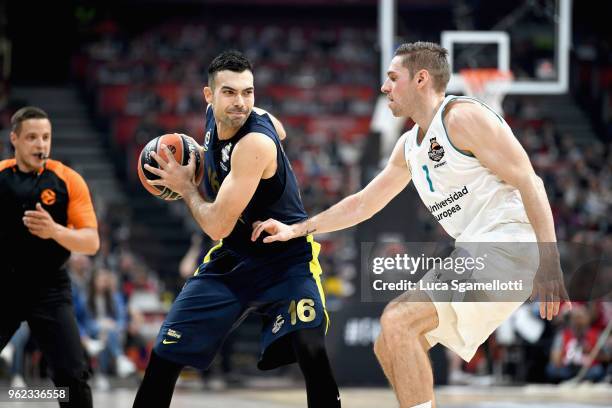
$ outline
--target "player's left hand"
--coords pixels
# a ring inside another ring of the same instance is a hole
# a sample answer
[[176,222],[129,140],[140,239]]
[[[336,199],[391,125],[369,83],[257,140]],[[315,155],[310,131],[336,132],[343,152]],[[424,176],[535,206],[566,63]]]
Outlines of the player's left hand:
[[251,240],[255,242],[264,231],[270,235],[263,239],[263,243],[271,243],[277,241],[287,241],[296,237],[297,235],[292,226],[287,225],[274,219],[269,219],[263,222],[259,221],[254,222],[252,226],[253,228]]
[[161,147],[167,157],[167,161],[153,151],[150,156],[160,165],[158,169],[147,164],[143,165],[146,170],[160,177],[158,180],[146,180],[150,185],[157,186],[164,186],[184,197],[186,192],[191,188],[196,188],[195,181],[195,157],[193,151],[190,155],[188,164],[183,166],[178,163],[169,149],[164,143]]
[[533,282],[532,292],[530,298],[533,302],[536,298],[539,300],[540,316],[543,319],[552,320],[559,312],[560,304],[563,300],[569,302],[569,298],[564,283],[558,252],[555,244],[544,244],[544,248],[540,247],[540,263]]
[[29,210],[24,212],[23,223],[28,229],[30,233],[40,238],[45,239],[53,238],[57,229],[57,225],[49,213],[44,209],[40,203],[36,203],[36,210]]

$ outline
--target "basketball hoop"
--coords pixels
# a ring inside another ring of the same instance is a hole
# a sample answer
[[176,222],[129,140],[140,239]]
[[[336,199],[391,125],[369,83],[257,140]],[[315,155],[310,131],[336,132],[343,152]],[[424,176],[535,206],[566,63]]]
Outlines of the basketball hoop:
[[498,113],[503,116],[502,102],[508,91],[513,80],[513,74],[509,71],[504,71],[493,68],[477,68],[473,69],[466,69],[459,71],[464,83],[464,87],[467,95],[478,99],[488,105]]

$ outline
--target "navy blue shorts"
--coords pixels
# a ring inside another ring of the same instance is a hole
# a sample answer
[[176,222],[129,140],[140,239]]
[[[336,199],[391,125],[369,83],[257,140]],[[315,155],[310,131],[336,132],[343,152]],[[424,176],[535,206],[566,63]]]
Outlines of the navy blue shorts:
[[294,257],[298,262],[285,258],[281,260],[256,260],[239,256],[218,246],[210,251],[198,269],[197,274],[188,280],[173,304],[158,334],[154,348],[157,354],[171,361],[200,368],[208,368],[227,336],[252,312],[262,316],[261,354],[258,365],[259,369],[270,369],[295,362],[296,357],[286,335],[296,330],[319,327],[322,323],[328,326],[329,320],[325,307],[325,300],[320,281],[321,268],[317,257],[321,246],[308,237],[308,247],[311,253],[306,257]]

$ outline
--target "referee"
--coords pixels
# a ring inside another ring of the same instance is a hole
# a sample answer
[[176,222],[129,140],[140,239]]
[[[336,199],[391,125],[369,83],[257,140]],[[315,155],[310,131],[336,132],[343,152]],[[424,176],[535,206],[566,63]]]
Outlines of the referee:
[[51,147],[51,124],[47,114],[37,107],[24,107],[16,112],[11,119],[10,139],[16,157],[0,162],[0,351],[6,345],[22,321],[26,321],[51,370],[51,377],[56,387],[69,387],[69,402],[59,403],[63,407],[92,407],[91,390],[87,382],[89,372],[72,306],[70,280],[64,266],[72,251],[93,255],[98,251],[99,243],[96,218],[87,184],[77,172],[57,161],[48,159]]

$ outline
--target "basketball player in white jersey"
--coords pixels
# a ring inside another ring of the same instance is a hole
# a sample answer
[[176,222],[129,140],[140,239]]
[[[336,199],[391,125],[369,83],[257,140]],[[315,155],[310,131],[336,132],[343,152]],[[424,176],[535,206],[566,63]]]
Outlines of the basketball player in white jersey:
[[[264,238],[264,242],[282,241],[308,234],[330,232],[350,227],[370,218],[384,207],[412,180],[423,202],[448,233],[457,240],[457,246],[466,242],[537,242],[535,254],[496,254],[506,270],[538,269],[536,279],[528,283],[533,295],[540,297],[540,316],[550,320],[558,313],[560,299],[566,299],[556,246],[542,244],[556,242],[552,213],[542,181],[535,173],[527,155],[504,120],[485,105],[474,99],[444,95],[450,74],[446,50],[435,43],[418,42],[399,46],[391,63],[381,91],[388,96],[388,105],[395,117],[409,117],[417,124],[400,137],[386,166],[379,175],[362,190],[344,199],[329,209],[301,223],[287,226],[273,219],[255,223],[252,239],[257,239],[264,230],[271,235]],[[433,377],[427,351],[433,345],[441,343],[469,361],[481,344],[522,302],[436,302],[430,293],[418,292],[403,295],[388,305],[381,318],[381,333],[374,347],[375,353],[393,387],[402,408],[416,407],[425,408],[434,406]],[[424,279],[432,279],[429,273]]]

